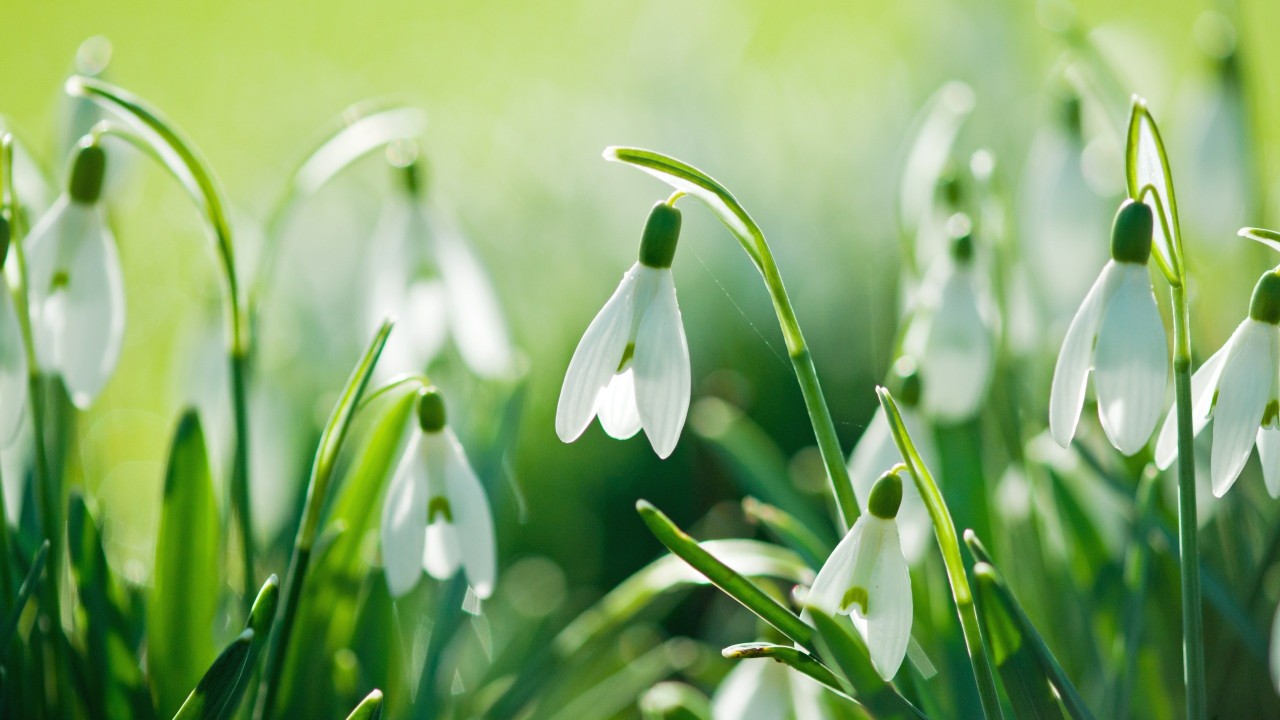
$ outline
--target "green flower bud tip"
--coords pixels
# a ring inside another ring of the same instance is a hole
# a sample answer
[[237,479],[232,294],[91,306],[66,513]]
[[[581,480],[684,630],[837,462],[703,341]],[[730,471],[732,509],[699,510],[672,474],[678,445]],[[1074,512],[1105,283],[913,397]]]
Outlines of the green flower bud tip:
[[420,428],[425,432],[430,433],[440,432],[446,425],[446,412],[443,397],[435,387],[426,387],[420,393],[418,404],[418,416]]
[[681,224],[681,212],[665,202],[658,202],[653,208],[646,223],[640,246],[639,261],[648,267],[659,269],[670,267],[676,250]]
[[922,382],[916,364],[913,359],[903,356],[894,363],[891,381],[894,385],[893,393],[901,405],[907,407],[915,407],[919,405],[922,392]]
[[1280,267],[1262,275],[1255,287],[1250,304],[1249,317],[1256,321],[1274,325],[1280,325],[1280,271]]
[[1111,254],[1114,261],[1146,265],[1151,254],[1154,223],[1152,211],[1145,203],[1125,200],[1118,210],[1113,222],[1111,245]]
[[106,158],[103,149],[91,140],[81,142],[77,148],[71,171],[68,192],[72,199],[80,203],[91,204],[97,202],[100,197],[105,173]]
[[868,510],[873,516],[884,519],[894,519],[899,509],[902,497],[902,481],[897,473],[890,471],[881,476],[873,486],[868,501]]

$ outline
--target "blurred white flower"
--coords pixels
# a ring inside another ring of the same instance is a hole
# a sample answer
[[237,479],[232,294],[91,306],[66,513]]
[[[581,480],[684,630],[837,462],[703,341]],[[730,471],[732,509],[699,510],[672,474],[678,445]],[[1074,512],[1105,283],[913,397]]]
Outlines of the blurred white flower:
[[868,512],[860,516],[821,568],[807,596],[806,604],[831,614],[848,614],[866,644],[874,667],[884,679],[889,680],[895,676],[905,656],[912,622],[912,594],[908,566],[901,546],[896,519],[903,495],[903,482],[896,473],[886,473],[877,481],[868,501]]
[[973,267],[973,240],[967,229],[968,219],[959,215],[952,218],[953,238],[951,252],[935,261],[921,286],[903,343],[904,351],[917,361],[922,383],[921,407],[926,415],[941,422],[953,423],[970,419],[978,413],[986,396],[994,369],[994,324],[985,292],[981,289]]
[[491,595],[496,579],[495,533],[490,507],[483,487],[471,467],[454,433],[447,425],[443,399],[433,387],[421,391],[414,420],[417,424],[386,495],[381,524],[382,555],[389,591],[393,597],[401,597],[415,586],[423,569],[435,579],[449,579],[461,566],[475,595],[483,600]]
[[606,433],[623,440],[644,429],[655,452],[663,459],[669,456],[678,442],[689,408],[691,376],[688,349],[670,266],[681,226],[679,210],[659,202],[650,213],[642,242],[639,261],[625,273],[620,285],[586,330],[567,369],[557,409],[556,432],[563,442],[574,442],[597,415]]
[[[850,455],[848,467],[860,507],[865,512],[870,494],[876,479],[902,461],[883,408],[878,407]],[[921,382],[911,360],[903,357],[895,366],[894,373],[900,386],[894,390],[904,424],[926,466],[936,468],[940,466],[932,429],[919,415],[916,410],[921,391]],[[897,519],[903,550],[908,562],[914,565],[923,557],[933,534],[932,523],[925,506],[913,482],[903,483],[901,507],[897,515]]]
[[822,706],[822,686],[807,676],[793,670],[784,664],[770,660],[740,660],[721,681],[711,699],[711,720],[750,720],[767,718],[771,720],[820,720],[831,716]]
[[[19,319],[9,287],[2,273],[0,273],[0,447],[9,445],[18,434],[27,401],[29,368]],[[11,235],[8,221],[0,215],[0,268],[8,254]]]
[[37,360],[43,370],[61,376],[74,403],[83,410],[93,401],[114,371],[120,354],[125,322],[125,303],[121,266],[114,240],[106,224],[100,200],[106,163],[104,151],[94,143],[78,147],[67,192],[59,197],[26,238],[30,307]]
[[1152,247],[1152,212],[1147,205],[1126,200],[1121,206],[1114,221],[1112,236],[1112,260],[1108,261],[1071,322],[1055,367],[1050,402],[1050,431],[1056,442],[1065,447],[1072,442],[1082,409],[1089,372],[1093,369],[1100,422],[1111,444],[1126,455],[1134,455],[1146,445],[1162,412],[1168,378],[1169,358],[1165,329],[1157,307],[1147,266]]
[[[1204,362],[1192,377],[1192,411],[1193,431],[1198,435],[1210,419],[1214,420],[1211,466],[1212,489],[1215,496],[1222,497],[1236,481],[1256,443],[1268,492],[1274,498],[1280,497],[1280,342],[1280,275],[1274,270],[1263,275],[1255,287],[1248,316],[1237,328],[1225,345]],[[1156,462],[1162,469],[1167,468],[1177,454],[1176,402],[1162,426],[1156,449]]]
[[509,375],[514,364],[514,353],[499,301],[485,269],[466,240],[423,201],[418,184],[416,162],[402,168],[409,178],[405,190],[389,200],[374,234],[378,249],[375,255],[368,317],[374,327],[389,315],[399,318],[401,331],[389,341],[380,366],[392,372],[419,372],[437,357],[451,338],[467,366],[480,377],[499,378]]

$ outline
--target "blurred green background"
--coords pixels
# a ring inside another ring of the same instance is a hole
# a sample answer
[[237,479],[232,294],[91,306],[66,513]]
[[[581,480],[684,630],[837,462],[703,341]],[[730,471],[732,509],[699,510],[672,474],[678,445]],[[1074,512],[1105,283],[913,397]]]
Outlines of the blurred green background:
[[[599,159],[606,144],[632,144],[665,151],[707,170],[735,192],[769,235],[808,338],[845,448],[851,448],[875,405],[871,385],[883,376],[892,349],[899,257],[896,194],[912,118],[941,84],[956,78],[973,85],[978,103],[961,145],[994,150],[1001,184],[1017,193],[1032,134],[1052,117],[1046,89],[1065,44],[1043,22],[1054,12],[1023,0],[844,2],[709,0],[702,2],[276,2],[104,3],[9,0],[0,21],[0,109],[55,173],[60,88],[78,45],[90,35],[106,35],[115,47],[107,77],[160,106],[203,150],[244,218],[262,220],[321,126],[354,101],[388,95],[425,107],[431,119],[424,143],[434,200],[450,210],[489,266],[517,342],[529,358],[530,386],[518,443],[506,460],[528,501],[523,523],[510,497],[503,501],[499,548],[505,563],[531,553],[548,554],[564,567],[570,587],[605,588],[657,554],[658,546],[633,512],[635,498],[649,498],[685,525],[737,491],[691,432],[668,462],[657,461],[642,438],[617,444],[593,426],[575,445],[560,444],[552,417],[564,369],[581,333],[634,258],[644,217],[665,186]],[[115,225],[125,261],[129,319],[120,370],[82,424],[79,460],[85,484],[107,516],[112,559],[131,577],[144,579],[151,562],[166,445],[181,404],[192,395],[191,354],[181,351],[193,328],[208,325],[215,282],[212,256],[193,209],[167,176],[140,159],[116,203]],[[812,437],[767,297],[747,259],[710,215],[690,203],[675,272],[692,355],[695,397],[712,391],[737,401],[792,455],[795,473],[813,475]],[[1127,63],[1125,80],[1148,98],[1172,146],[1175,180],[1184,158],[1178,98],[1212,67],[1196,40],[1196,21],[1213,3],[1161,0],[1121,3],[1087,0],[1078,4],[1078,17]],[[281,448],[271,436],[254,439],[287,458],[256,473],[256,496],[292,499],[311,455],[307,436],[322,419],[364,340],[362,327],[337,328],[334,339],[299,335],[298,370],[314,383],[310,418],[277,417],[281,435],[304,438]],[[1243,4],[1240,47],[1264,168],[1275,166],[1280,86],[1259,70],[1280,63],[1280,49],[1265,36],[1280,20],[1280,5],[1262,1]],[[350,234],[287,245],[278,282],[320,304],[342,302],[342,257],[364,251],[375,215],[350,220]],[[1202,335],[1202,349],[1216,346],[1232,328],[1215,326]],[[1239,318],[1248,289],[1222,301]],[[354,178],[327,197],[360,195]],[[252,256],[253,232],[241,232],[242,255]],[[1122,98],[1108,111],[1123,117]]]

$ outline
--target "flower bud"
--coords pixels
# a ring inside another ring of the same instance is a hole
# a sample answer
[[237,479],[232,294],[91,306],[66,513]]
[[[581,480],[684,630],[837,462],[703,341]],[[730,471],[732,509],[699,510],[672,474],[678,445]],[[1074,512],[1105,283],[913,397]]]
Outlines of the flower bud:
[[1153,231],[1153,215],[1150,207],[1143,203],[1130,200],[1125,200],[1118,210],[1113,222],[1111,245],[1112,258],[1116,261],[1142,265],[1146,265],[1151,255]]
[[418,403],[418,417],[420,428],[427,433],[436,433],[442,431],[446,424],[446,412],[443,397],[434,386],[430,386],[420,391]]
[[68,186],[68,193],[73,200],[83,204],[91,204],[97,202],[100,197],[105,173],[106,158],[103,149],[91,140],[78,145],[73,163]]
[[872,488],[867,507],[871,515],[886,520],[896,518],[902,499],[902,482],[900,477],[896,472],[890,471],[881,476]]
[[1254,320],[1272,325],[1280,325],[1280,274],[1275,270],[1271,270],[1262,275],[1255,287],[1250,304],[1249,317]]
[[659,202],[653,208],[646,223],[639,253],[639,262],[648,267],[657,269],[670,268],[678,241],[681,223],[681,215],[680,211],[664,202]]

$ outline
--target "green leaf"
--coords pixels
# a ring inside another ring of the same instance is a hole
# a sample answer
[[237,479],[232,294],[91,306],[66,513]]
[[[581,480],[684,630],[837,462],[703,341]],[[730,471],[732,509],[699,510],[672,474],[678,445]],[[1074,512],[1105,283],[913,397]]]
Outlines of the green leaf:
[[201,425],[195,410],[186,411],[179,422],[172,441],[165,481],[155,559],[154,582],[150,593],[147,618],[148,668],[160,716],[168,716],[175,712],[216,654],[213,634],[219,606],[223,574],[220,567],[220,518]]
[[848,697],[846,688],[837,676],[821,662],[808,653],[793,647],[762,642],[736,644],[722,650],[722,656],[731,659],[745,659],[764,658],[783,663],[817,681],[831,690],[843,696]]
[[367,695],[347,717],[347,720],[378,720],[382,717],[383,695],[380,689],[375,689]]
[[926,718],[924,714],[898,693],[894,687],[883,679],[875,669],[861,637],[855,632],[851,623],[839,621],[818,609],[810,607],[807,611],[811,617],[818,632],[818,646],[822,657],[826,659],[829,666],[840,668],[855,700],[864,705],[878,718]]
[[[1076,720],[1093,720],[1093,715],[1033,624],[991,561],[991,557],[975,534],[967,532],[964,539],[970,550],[983,568],[983,576],[979,577],[989,585],[995,597],[999,599],[1007,617],[1011,620],[1024,641],[1029,644],[1044,674],[1056,690],[1067,712]],[[975,576],[979,568],[975,566]]]
[[1263,228],[1245,227],[1238,230],[1238,236],[1254,240],[1267,246],[1274,250],[1280,251],[1280,232]]
[[234,699],[242,695],[241,685],[246,683],[252,673],[247,670],[249,658],[255,635],[253,629],[246,629],[229,645],[217,657],[178,711],[174,716],[174,720],[219,720],[230,717],[234,711]]
[[[25,607],[40,582],[51,542],[45,539],[33,557],[29,571],[19,589],[16,600],[3,626],[0,626],[0,655],[7,648]],[[0,522],[6,522],[1,518]]]
[[[258,661],[270,638],[270,631],[276,615],[279,597],[279,579],[273,573],[262,586],[251,607],[246,629],[252,630],[254,634],[245,663],[245,674],[250,677],[255,671]],[[227,712],[232,713],[239,707],[250,684],[248,681],[239,683],[227,702]]]
[[1150,206],[1156,219],[1153,241],[1153,257],[1173,285],[1185,284],[1186,279],[1177,205],[1166,151],[1158,129],[1143,99],[1135,95],[1132,99],[1131,111],[1127,133],[1126,166],[1126,178],[1129,197]]
[[832,550],[833,545],[822,540],[808,527],[798,519],[777,507],[747,496],[742,503],[743,513],[748,519],[761,524],[777,539],[801,554],[811,567],[820,568]]
[[1053,694],[1050,681],[1041,668],[1028,644],[1023,642],[1022,633],[1005,611],[998,597],[991,566],[980,562],[974,566],[975,586],[975,597],[983,623],[984,634],[990,644],[993,660],[1014,711],[1014,717],[1038,720],[1060,720],[1064,717],[1061,708]]
[[673,554],[677,555],[728,595],[792,640],[806,646],[810,645],[812,638],[812,629],[799,618],[754,584],[703,548],[692,538],[679,529],[667,516],[646,501],[642,500],[637,502],[637,510],[651,531]]

